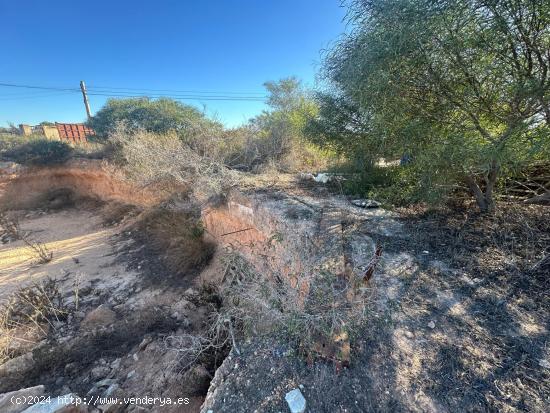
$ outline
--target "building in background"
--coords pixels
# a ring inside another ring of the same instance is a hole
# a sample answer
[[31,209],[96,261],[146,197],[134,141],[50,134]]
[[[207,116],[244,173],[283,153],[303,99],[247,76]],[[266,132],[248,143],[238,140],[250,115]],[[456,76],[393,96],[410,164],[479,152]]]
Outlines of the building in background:
[[24,124],[20,124],[19,126],[20,134],[24,136],[28,136],[32,134],[33,132],[33,127],[29,125]]
[[20,134],[24,136],[29,136],[33,134],[45,136],[48,139],[66,141],[69,143],[87,143],[88,137],[94,135],[94,131],[90,128],[83,124],[77,123],[57,123],[53,124],[44,124],[33,126],[22,124],[19,125]]

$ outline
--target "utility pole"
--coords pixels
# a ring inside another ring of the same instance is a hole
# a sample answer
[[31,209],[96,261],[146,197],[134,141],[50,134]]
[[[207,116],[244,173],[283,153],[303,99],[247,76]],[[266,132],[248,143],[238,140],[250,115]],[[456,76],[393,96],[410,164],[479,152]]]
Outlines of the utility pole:
[[86,91],[86,86],[84,81],[80,81],[80,86],[82,93],[87,115],[89,121],[91,117],[91,112],[89,103]]

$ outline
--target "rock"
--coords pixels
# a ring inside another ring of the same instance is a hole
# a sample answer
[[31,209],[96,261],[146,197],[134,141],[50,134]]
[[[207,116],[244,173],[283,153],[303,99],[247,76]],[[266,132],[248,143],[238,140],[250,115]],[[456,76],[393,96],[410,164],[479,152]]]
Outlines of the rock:
[[291,413],[301,413],[305,412],[306,406],[306,401],[299,389],[294,389],[286,394],[285,397]]
[[64,370],[67,375],[71,376],[77,372],[78,371],[78,367],[77,363],[73,362],[66,364]]
[[127,379],[129,379],[135,376],[136,372],[137,371],[134,370],[130,371],[127,375]]
[[133,356],[132,355],[134,361],[139,361],[139,357],[137,353],[134,353]]
[[314,175],[311,173],[300,173],[298,176],[299,180],[304,181],[311,181],[315,179]]
[[107,387],[111,386],[116,383],[116,380],[112,379],[104,379],[100,381],[99,381],[96,383],[95,384],[96,387]]
[[120,358],[116,358],[110,365],[111,369],[118,369],[120,366],[121,360]]
[[549,369],[550,369],[550,362],[548,360],[544,359],[540,359],[539,361],[539,365],[542,367]]
[[148,345],[152,342],[152,337],[150,336],[146,336],[139,345],[139,347],[138,347],[140,351],[144,351]]
[[0,412],[5,413],[20,413],[28,407],[28,404],[22,404],[24,403],[17,404],[12,402],[12,398],[17,397],[25,398],[32,397],[39,397],[44,395],[45,389],[46,388],[42,385],[32,387],[6,393],[0,395]]
[[116,313],[110,309],[106,304],[102,304],[87,314],[82,322],[81,326],[86,329],[93,329],[101,327],[105,327],[113,323],[116,319]]
[[378,208],[382,205],[380,203],[374,200],[366,199],[355,199],[357,200],[352,200],[351,203],[356,206],[363,208]]
[[106,377],[110,372],[110,368],[107,366],[96,366],[98,367],[94,367],[91,371],[91,375],[93,379],[98,379]]
[[34,361],[32,352],[30,352],[15,358],[9,360],[0,366],[0,377],[15,374],[23,376],[27,372],[32,369],[34,365]]
[[434,329],[435,327],[435,323],[432,319],[432,321],[430,321],[427,325],[430,329]]
[[313,180],[316,182],[325,184],[332,180],[330,175],[326,173],[320,173],[315,176],[314,176]]
[[43,403],[35,404],[22,412],[23,413],[86,413],[90,411],[88,408],[78,396],[73,394],[66,394],[66,395],[55,397],[51,397],[49,403]]
[[117,389],[118,391],[119,385],[116,383],[114,383],[108,387],[107,390],[103,393],[103,397],[110,397]]

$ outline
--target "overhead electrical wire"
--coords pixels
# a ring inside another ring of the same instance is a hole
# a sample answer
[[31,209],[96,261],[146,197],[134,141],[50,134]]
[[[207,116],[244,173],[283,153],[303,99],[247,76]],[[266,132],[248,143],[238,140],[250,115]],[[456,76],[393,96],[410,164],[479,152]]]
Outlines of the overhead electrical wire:
[[139,95],[133,94],[109,93],[104,93],[88,92],[87,94],[90,96],[122,97],[131,98],[151,98],[155,99],[162,98],[168,98],[176,100],[214,100],[241,101],[260,101],[262,102],[266,99],[257,97],[241,97],[233,96],[235,97],[223,96],[212,96],[172,95],[153,95],[143,94]]
[[[119,97],[132,98],[170,98],[176,100],[215,101],[242,101],[261,102],[265,101],[266,97],[255,92],[250,93],[244,92],[227,92],[205,91],[188,91],[165,89],[152,89],[92,87],[87,87],[87,94],[91,96]],[[60,91],[74,93],[80,92],[80,88],[55,87],[20,84],[16,84],[4,82],[0,82],[0,87],[9,87],[31,89],[45,91]],[[145,93],[146,91],[155,92],[167,91],[172,93],[155,93],[153,94]],[[0,94],[0,100],[9,100],[9,98],[5,99]],[[39,95],[34,96],[39,98]]]
[[257,95],[262,97],[265,96],[265,92],[247,92],[225,91],[215,91],[187,90],[165,89],[134,88],[120,87],[110,87],[94,86],[92,85],[87,87],[88,90],[101,90],[99,89],[108,90],[136,91],[139,92],[141,91],[146,92],[161,92],[182,93],[205,94],[212,94],[235,95]]
[[75,92],[58,92],[56,93],[39,94],[31,95],[16,96],[6,97],[0,95],[0,101],[8,101],[17,100],[32,99],[49,97],[66,95],[70,95],[74,93]]

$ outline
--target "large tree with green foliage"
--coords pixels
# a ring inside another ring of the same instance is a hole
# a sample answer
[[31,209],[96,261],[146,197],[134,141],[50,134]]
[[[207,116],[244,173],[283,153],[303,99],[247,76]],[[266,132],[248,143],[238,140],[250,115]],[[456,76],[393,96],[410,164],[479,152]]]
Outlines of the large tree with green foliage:
[[267,103],[270,109],[250,120],[250,126],[263,137],[265,141],[270,143],[270,152],[275,160],[286,154],[291,150],[293,144],[303,139],[304,129],[309,119],[316,115],[318,109],[316,103],[296,77],[290,77],[275,81],[269,81],[263,84],[268,92]]
[[171,99],[164,98],[153,100],[146,98],[130,98],[128,99],[109,99],[90,121],[90,125],[100,137],[106,138],[111,131],[122,121],[129,130],[140,129],[156,133],[166,133],[174,130],[180,137],[184,138],[196,135],[206,128],[221,128],[220,124],[209,119],[200,111],[194,107]]
[[319,142],[335,146],[350,154],[360,150],[383,154],[410,153],[414,159],[415,168],[422,171],[423,181],[434,191],[461,183],[467,184],[482,211],[494,209],[493,192],[499,173],[536,157],[548,158],[550,111],[550,4],[547,0],[355,0],[350,3],[348,17],[353,29],[327,56],[325,70],[333,90],[320,98],[321,106],[320,117],[316,122]]

